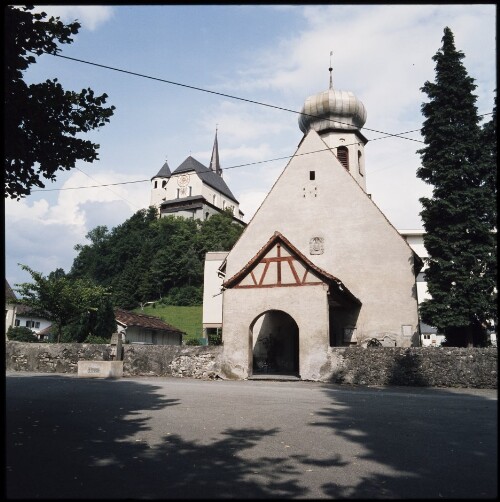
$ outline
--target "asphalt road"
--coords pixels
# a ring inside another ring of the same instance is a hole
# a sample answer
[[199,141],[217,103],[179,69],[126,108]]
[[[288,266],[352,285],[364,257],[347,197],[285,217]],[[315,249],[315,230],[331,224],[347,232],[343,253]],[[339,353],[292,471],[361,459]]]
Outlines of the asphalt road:
[[353,387],[307,382],[241,381],[207,381],[167,378],[125,378],[117,380],[90,379],[50,374],[8,373],[6,377],[6,498],[72,499],[265,498],[497,498],[497,390]]

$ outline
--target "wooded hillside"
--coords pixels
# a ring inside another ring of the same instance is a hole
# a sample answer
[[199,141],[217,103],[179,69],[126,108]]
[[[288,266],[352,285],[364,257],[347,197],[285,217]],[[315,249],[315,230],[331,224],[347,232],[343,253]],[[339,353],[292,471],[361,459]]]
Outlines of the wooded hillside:
[[181,305],[194,305],[202,303],[203,267],[206,252],[230,250],[243,230],[242,226],[236,223],[229,212],[212,216],[208,220],[202,221],[171,216],[159,219],[154,208],[150,207],[137,212],[122,224],[110,230],[105,226],[99,226],[90,231],[86,237],[90,243],[74,246],[78,253],[68,274],[73,278],[89,278],[99,285],[111,287],[114,306],[132,310],[145,302],[163,299],[163,303]]

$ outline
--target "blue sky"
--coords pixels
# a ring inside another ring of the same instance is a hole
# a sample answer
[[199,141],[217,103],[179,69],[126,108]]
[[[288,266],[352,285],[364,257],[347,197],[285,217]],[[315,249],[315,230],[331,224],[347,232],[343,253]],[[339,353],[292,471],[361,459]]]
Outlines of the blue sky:
[[[421,228],[419,197],[431,195],[431,188],[415,177],[421,159],[416,152],[422,145],[418,131],[406,135],[407,139],[384,137],[386,133],[394,134],[421,128],[421,104],[428,98],[419,90],[426,80],[435,80],[433,56],[440,47],[445,25],[454,32],[456,47],[465,53],[464,64],[476,83],[478,113],[492,112],[496,79],[496,4],[438,5],[356,5],[276,6],[256,5],[46,6],[39,8],[68,22],[78,19],[83,26],[71,45],[62,46],[62,55],[157,78],[293,110],[299,112],[307,96],[328,89],[330,54],[333,50],[333,87],[352,91],[364,103],[368,117],[362,132],[370,141],[365,147],[367,192],[397,229]],[[45,274],[61,267],[68,272],[76,255],[74,245],[86,243],[85,235],[98,225],[107,225],[110,229],[149,205],[150,187],[149,181],[107,187],[67,190],[71,187],[150,180],[167,160],[172,171],[190,155],[208,166],[217,123],[221,165],[227,182],[248,222],[286,165],[288,160],[262,162],[293,155],[302,137],[296,114],[44,54],[24,75],[29,83],[57,77],[65,89],[78,91],[89,86],[98,94],[107,93],[116,110],[108,125],[86,136],[100,144],[99,161],[91,164],[80,162],[75,170],[60,172],[55,183],[46,182],[46,191],[38,191],[19,201],[5,199],[6,278],[11,285],[31,279],[17,264],[22,263]],[[261,163],[232,169],[236,164]]]

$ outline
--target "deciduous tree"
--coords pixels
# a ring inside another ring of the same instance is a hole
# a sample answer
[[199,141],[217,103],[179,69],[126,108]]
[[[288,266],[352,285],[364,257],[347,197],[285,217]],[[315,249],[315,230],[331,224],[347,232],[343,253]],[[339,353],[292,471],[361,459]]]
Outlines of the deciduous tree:
[[20,265],[22,269],[27,271],[31,276],[34,282],[28,283],[16,284],[15,290],[19,293],[19,303],[28,306],[33,313],[46,318],[48,314],[57,327],[57,342],[59,342],[64,328],[84,315],[99,311],[106,299],[110,294],[106,287],[97,286],[87,279],[72,279],[61,273],[52,273],[47,277],[25,265]]
[[108,96],[104,94],[98,97],[90,87],[77,92],[64,90],[56,78],[42,83],[27,85],[23,79],[23,74],[31,64],[37,62],[35,57],[47,53],[56,54],[60,52],[59,44],[69,44],[73,42],[72,36],[78,33],[81,24],[76,21],[67,25],[63,24],[58,17],[45,20],[47,13],[33,13],[33,6],[19,7],[8,6],[3,9],[5,14],[4,25],[4,135],[5,197],[20,198],[30,194],[33,187],[45,187],[42,178],[54,181],[58,170],[69,170],[74,168],[77,160],[92,162],[98,158],[99,145],[78,136],[107,124],[116,107],[104,107]]

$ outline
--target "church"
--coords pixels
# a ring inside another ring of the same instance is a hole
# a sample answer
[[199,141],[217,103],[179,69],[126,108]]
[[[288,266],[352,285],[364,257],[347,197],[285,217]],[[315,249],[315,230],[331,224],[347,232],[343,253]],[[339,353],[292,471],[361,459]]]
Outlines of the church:
[[299,116],[299,126],[304,135],[295,153],[232,249],[225,257],[218,268],[223,294],[211,298],[221,303],[222,319],[223,368],[227,378],[244,379],[260,373],[293,375],[306,380],[327,380],[335,370],[334,350],[339,347],[365,346],[374,340],[383,346],[408,347],[419,345],[419,327],[416,279],[423,263],[404,238],[388,220],[366,192],[365,147],[367,140],[361,132],[367,116],[364,105],[352,92],[333,89],[330,67],[330,88],[307,98]]
[[166,161],[151,181],[151,193],[150,206],[157,207],[160,218],[171,215],[202,220],[208,219],[212,215],[227,210],[231,211],[235,222],[244,225],[243,219],[244,215],[239,207],[239,203],[223,179],[222,169],[220,165],[217,136],[216,132],[209,169],[191,156],[187,157],[172,173]]

